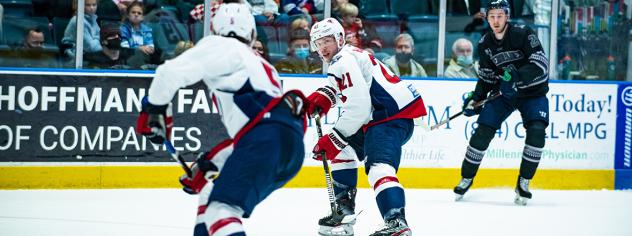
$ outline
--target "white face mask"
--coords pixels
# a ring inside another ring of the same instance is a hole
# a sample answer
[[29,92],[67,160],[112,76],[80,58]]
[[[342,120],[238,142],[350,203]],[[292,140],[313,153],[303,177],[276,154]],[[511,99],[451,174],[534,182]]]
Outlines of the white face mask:
[[473,56],[471,55],[467,56],[463,55],[461,55],[457,57],[457,64],[458,64],[465,67],[469,67],[473,62]]

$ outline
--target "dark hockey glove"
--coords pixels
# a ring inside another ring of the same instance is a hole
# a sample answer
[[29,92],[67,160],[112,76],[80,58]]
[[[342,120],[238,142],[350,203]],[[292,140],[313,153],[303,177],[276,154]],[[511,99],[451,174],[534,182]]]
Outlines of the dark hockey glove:
[[146,95],[142,100],[142,109],[140,115],[137,120],[136,128],[136,132],[147,137],[152,143],[161,144],[166,140],[170,139],[171,130],[173,126],[173,119],[170,105],[154,105],[149,102]]
[[313,149],[314,159],[318,160],[322,160],[322,154],[325,153],[327,160],[334,160],[337,156],[348,144],[345,140],[343,140],[337,131],[333,130],[332,132],[320,138],[317,143]]
[[328,112],[336,103],[336,94],[335,89],[329,86],[326,86],[319,88],[314,92],[307,97],[308,103],[307,114],[310,116],[314,116],[317,112],[322,116],[328,113]]
[[211,152],[206,152],[204,153],[200,153],[196,160],[193,164],[191,168],[192,172],[192,177],[190,177],[185,174],[180,177],[179,181],[183,187],[183,191],[189,194],[193,195],[198,194],[207,183],[216,176],[218,172],[218,168],[215,164],[211,162]]
[[509,99],[513,98],[517,91],[516,92],[515,84],[519,79],[519,75],[517,71],[512,69],[508,69],[503,72],[502,80],[501,78],[500,83],[500,91],[502,95],[503,96]]
[[482,110],[482,106],[476,106],[474,105],[478,102],[474,100],[474,95],[473,97],[474,92],[470,92],[463,94],[462,98],[463,100],[463,114],[468,117],[469,117],[480,114],[481,110]]

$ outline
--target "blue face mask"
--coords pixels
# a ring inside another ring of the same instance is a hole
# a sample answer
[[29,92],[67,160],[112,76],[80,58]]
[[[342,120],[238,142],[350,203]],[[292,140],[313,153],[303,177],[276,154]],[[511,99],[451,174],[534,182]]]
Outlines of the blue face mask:
[[294,50],[294,54],[297,58],[301,59],[305,59],[309,56],[310,52],[309,53],[309,48],[305,47],[300,47],[302,48],[295,48]]
[[458,64],[465,67],[469,67],[473,63],[473,59],[472,55],[468,56],[467,56],[462,55],[457,57],[457,64]]

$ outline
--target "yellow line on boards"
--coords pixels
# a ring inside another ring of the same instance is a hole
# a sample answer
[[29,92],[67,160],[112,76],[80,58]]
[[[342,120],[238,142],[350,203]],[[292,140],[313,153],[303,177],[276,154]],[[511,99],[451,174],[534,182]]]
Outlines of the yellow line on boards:
[[[88,189],[111,188],[179,188],[178,178],[184,173],[178,166],[9,166],[0,168],[0,189]],[[560,170],[542,169],[537,171],[531,186],[532,189],[614,189],[614,170]],[[456,168],[400,168],[398,174],[399,181],[406,188],[453,188],[458,182],[460,178],[460,170]],[[473,188],[507,187],[514,188],[519,171],[516,167],[516,169],[479,169]],[[287,183],[285,187],[297,188],[312,187],[325,187],[324,175],[322,167],[303,167],[294,179]],[[358,186],[364,188],[370,187],[363,167],[358,170]]]

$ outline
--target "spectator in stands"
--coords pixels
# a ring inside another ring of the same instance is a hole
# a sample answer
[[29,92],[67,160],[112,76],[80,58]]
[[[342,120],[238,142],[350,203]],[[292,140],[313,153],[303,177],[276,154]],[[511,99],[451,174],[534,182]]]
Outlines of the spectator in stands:
[[8,48],[0,50],[0,66],[15,67],[47,68],[53,68],[58,67],[56,56],[56,50],[50,51],[52,50],[45,51],[43,47],[44,41],[45,40],[44,35],[41,29],[36,27],[34,28],[29,28],[24,31],[24,38],[22,43],[19,47],[13,48]]
[[395,38],[395,47],[396,55],[389,57],[384,60],[384,64],[390,68],[396,75],[400,76],[423,77],[428,77],[423,67],[417,62],[413,60],[414,46],[414,42],[412,36],[406,33],[402,33]]
[[278,4],[273,0],[247,0],[247,2],[251,7],[252,14],[254,15],[256,24],[259,25],[264,25],[271,24],[280,25],[278,24],[287,25],[289,22],[289,17],[287,14],[278,12]]
[[445,71],[444,76],[448,78],[477,78],[478,63],[473,60],[473,47],[472,43],[468,40],[464,38],[459,38],[453,43],[452,48],[452,57],[450,61],[448,66]]
[[113,3],[116,4],[116,5],[120,12],[122,16],[127,15],[125,14],[129,11],[128,10],[127,8],[131,5],[130,4],[135,1],[142,2],[142,0],[112,0]]
[[[97,22],[97,17],[96,13],[97,7],[97,0],[85,0],[83,39],[83,47],[84,53],[100,52],[102,49],[99,38],[100,28]],[[74,58],[76,53],[76,39],[77,21],[77,17],[75,14],[70,20],[66,28],[62,39],[62,43],[66,49],[65,48],[64,54],[69,57]],[[77,0],[74,0],[73,7],[76,15]]]
[[254,45],[253,43],[252,49],[256,52],[267,61],[271,63],[269,53],[267,47],[266,48],[262,41],[258,40],[255,40]]
[[143,23],[144,11],[143,3],[138,1],[134,1],[128,5],[126,19],[120,27],[121,41],[121,47],[127,49],[132,49],[130,53],[135,55],[130,58],[128,62],[131,67],[139,67],[144,64],[160,64],[160,52],[157,52],[154,45],[153,40],[152,28]]
[[309,31],[311,30],[311,26],[308,20],[304,17],[296,17],[290,24],[290,32],[300,28]]
[[284,11],[286,13],[292,18],[293,17],[306,16],[306,18],[311,24],[312,18],[311,14],[316,13],[316,9],[313,0],[281,0],[281,4]]
[[341,18],[340,11],[340,6],[350,3],[356,6],[360,6],[360,0],[350,0],[352,1],[346,0],[332,0],[331,2],[332,6],[331,13],[333,18]]
[[275,67],[279,73],[298,74],[318,74],[322,73],[322,63],[320,59],[310,55],[310,40],[309,31],[302,29],[298,29],[290,33],[290,38],[287,56],[279,61],[275,66]]
[[118,25],[103,26],[105,27],[101,30],[100,34],[102,50],[100,51],[86,53],[84,57],[84,68],[101,69],[126,69],[131,68],[126,65],[126,58],[121,52],[121,41],[120,30]]
[[379,37],[375,29],[362,23],[362,20],[358,17],[359,9],[353,3],[347,3],[340,6],[339,10],[341,23],[347,34],[353,33],[357,37],[358,43],[354,46],[364,49],[368,49],[370,48],[372,52],[381,51],[383,44],[382,40]]
[[30,28],[25,31],[24,39],[22,44],[22,48],[25,49],[42,49],[45,41],[44,34],[40,28],[36,27],[34,28]]

